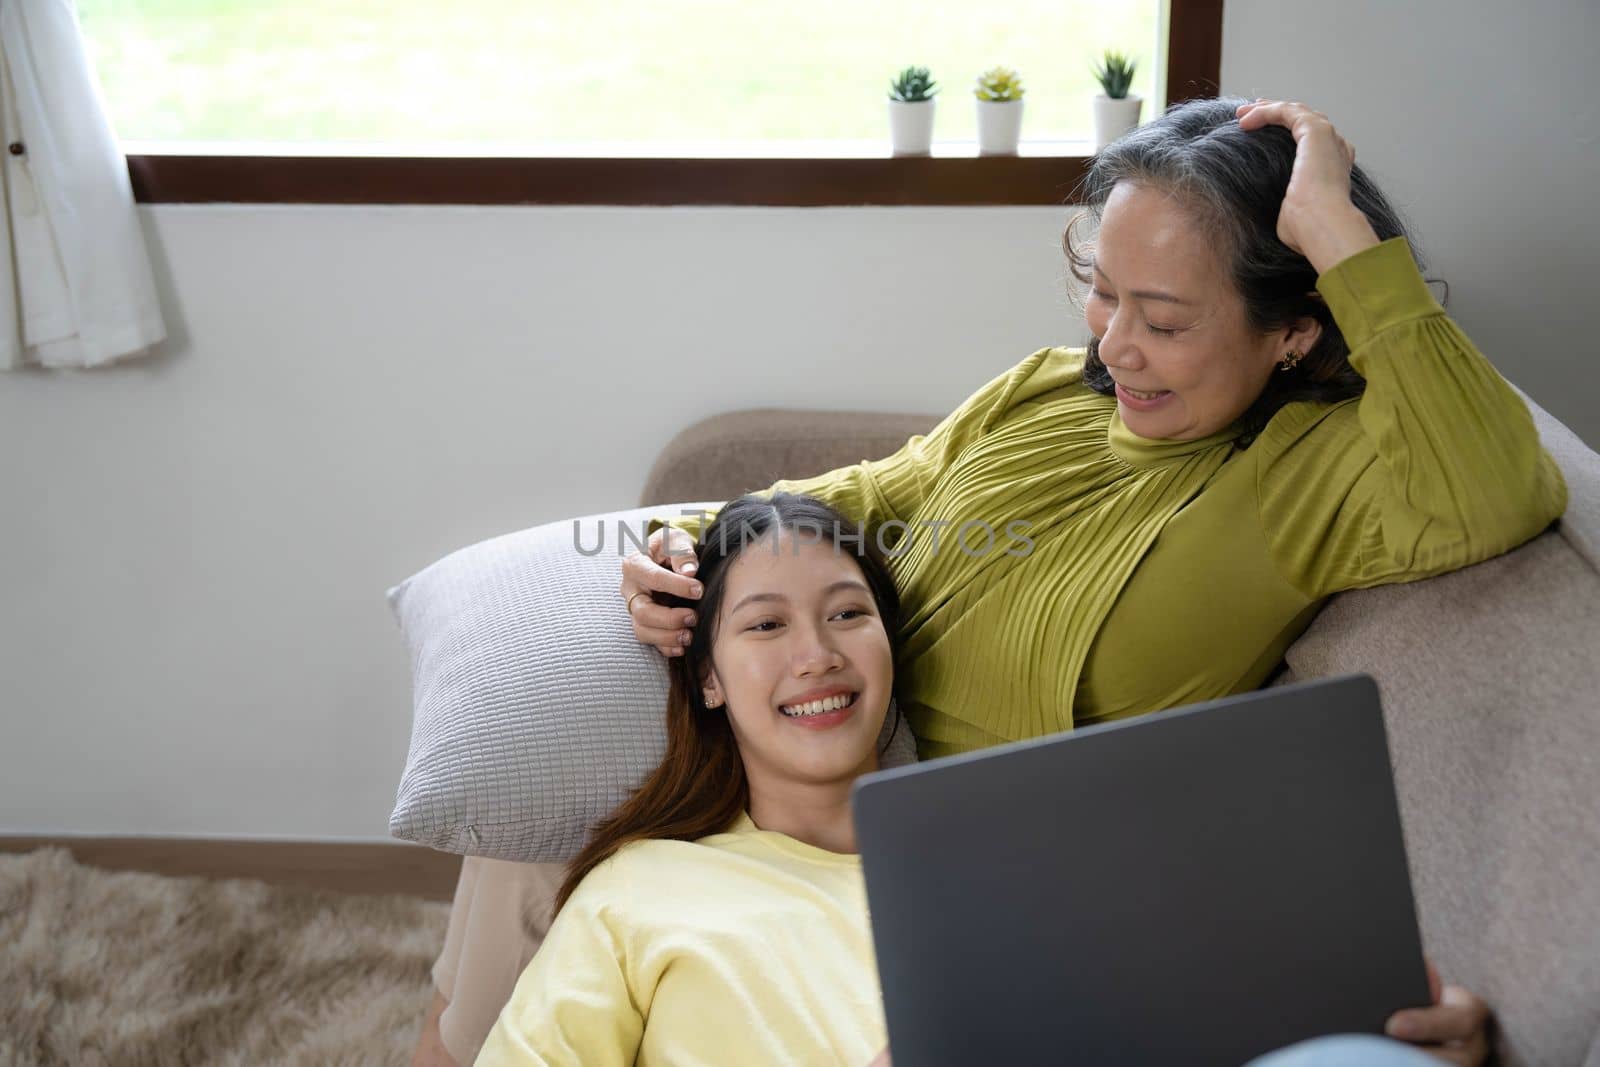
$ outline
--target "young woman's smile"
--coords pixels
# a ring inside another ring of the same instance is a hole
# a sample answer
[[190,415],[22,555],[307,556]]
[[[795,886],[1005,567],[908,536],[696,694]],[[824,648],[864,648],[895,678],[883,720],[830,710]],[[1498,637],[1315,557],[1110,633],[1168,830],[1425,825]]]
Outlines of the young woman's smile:
[[800,698],[780,704],[779,712],[802,726],[813,729],[827,729],[846,721],[854,712],[860,691],[831,687],[826,691],[815,691]]

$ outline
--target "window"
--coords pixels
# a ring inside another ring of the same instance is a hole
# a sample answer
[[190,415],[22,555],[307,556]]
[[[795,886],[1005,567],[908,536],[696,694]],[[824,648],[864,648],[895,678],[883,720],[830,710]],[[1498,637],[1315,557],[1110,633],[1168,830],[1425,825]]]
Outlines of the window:
[[[1220,0],[1016,0],[1000,7],[919,0],[816,0],[804,5],[742,0],[616,0],[602,5],[536,0],[468,0],[449,6],[410,0],[78,0],[80,17],[112,121],[127,151],[140,199],[330,200],[637,203],[1060,202],[1089,149],[1093,59],[1105,46],[1127,50],[1141,59],[1132,91],[1145,97],[1145,118],[1159,111],[1175,69],[1190,74],[1184,97],[1214,89],[1217,59],[1188,38],[1220,37]],[[895,71],[912,63],[929,66],[940,83],[933,159],[889,159],[886,88]],[[976,159],[973,78],[995,64],[1017,68],[1027,89],[1020,156]]]
[[811,147],[835,141],[877,150],[886,139],[885,89],[894,72],[913,62],[929,66],[942,85],[937,133],[949,145],[970,145],[976,138],[971,82],[985,68],[1003,63],[1020,71],[1026,88],[1025,136],[1036,141],[1087,141],[1090,137],[1091,61],[1099,48],[1112,45],[1142,58],[1132,91],[1155,98],[1160,4],[1154,0],[1012,0],[1002,5],[911,0],[809,0],[804,4],[749,0],[612,0],[603,4],[564,0],[469,0],[451,5],[422,0],[276,0],[270,3],[215,0],[80,0],[80,13],[118,134],[131,141],[375,142],[491,146],[498,149],[559,148],[564,155],[595,145],[635,147],[652,156],[685,143],[710,149],[729,142],[744,148],[774,141]]

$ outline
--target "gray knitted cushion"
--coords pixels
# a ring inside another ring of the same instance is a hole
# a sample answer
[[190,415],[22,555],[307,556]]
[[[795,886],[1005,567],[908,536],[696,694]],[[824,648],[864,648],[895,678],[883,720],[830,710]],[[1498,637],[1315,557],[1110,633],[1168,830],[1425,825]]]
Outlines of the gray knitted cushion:
[[[619,521],[643,541],[646,520],[719,504],[657,506],[563,520],[486,540],[444,557],[386,592],[410,653],[414,711],[412,738],[390,825],[391,835],[451,852],[527,862],[563,862],[579,851],[591,827],[613,810],[659,761],[665,749],[666,664],[658,652],[636,641],[619,592],[622,559],[636,544],[619,536]],[[914,738],[903,723],[883,764],[893,766],[915,760]]]

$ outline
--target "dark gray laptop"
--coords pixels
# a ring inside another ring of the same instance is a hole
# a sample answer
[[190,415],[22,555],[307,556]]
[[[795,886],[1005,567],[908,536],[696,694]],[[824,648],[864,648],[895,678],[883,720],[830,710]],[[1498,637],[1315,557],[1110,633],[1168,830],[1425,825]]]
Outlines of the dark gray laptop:
[[1132,720],[867,775],[854,786],[853,803],[895,1067],[970,1067],[975,1064],[1238,1064],[1298,1040],[1329,1033],[1380,1032],[1390,1012],[1430,1002],[1377,688],[1367,676],[1351,676],[1259,692]]

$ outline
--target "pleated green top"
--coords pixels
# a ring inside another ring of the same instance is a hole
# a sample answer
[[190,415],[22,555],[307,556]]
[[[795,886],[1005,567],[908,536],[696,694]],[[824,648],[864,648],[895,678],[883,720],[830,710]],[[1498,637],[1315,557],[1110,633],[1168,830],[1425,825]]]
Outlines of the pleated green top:
[[[1526,406],[1431,296],[1402,237],[1345,259],[1318,279],[1318,287],[1351,348],[1351,363],[1368,383],[1362,397],[1337,404],[1287,404],[1247,448],[1236,448],[1237,428],[1195,442],[1140,439],[1122,424],[1115,401],[1082,384],[1083,349],[1043,348],[985,385],[927,435],[914,436],[893,456],[770,487],[818,497],[883,535],[903,603],[896,691],[925,759],[1239,692],[1261,686],[1328,596],[1341,590],[1425,578],[1500,554],[1538,534],[1566,508],[1565,481],[1539,441]],[[698,535],[694,520],[673,521]]]

